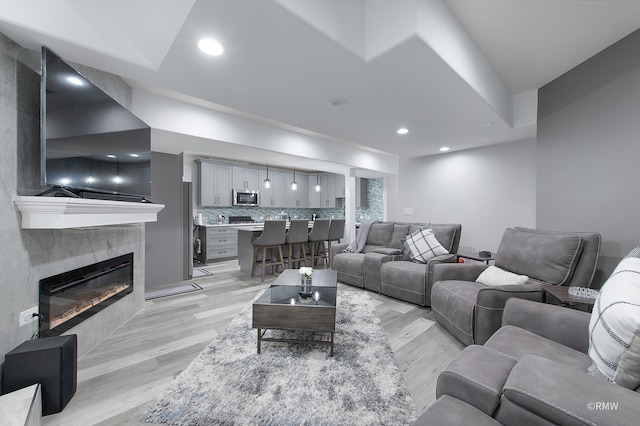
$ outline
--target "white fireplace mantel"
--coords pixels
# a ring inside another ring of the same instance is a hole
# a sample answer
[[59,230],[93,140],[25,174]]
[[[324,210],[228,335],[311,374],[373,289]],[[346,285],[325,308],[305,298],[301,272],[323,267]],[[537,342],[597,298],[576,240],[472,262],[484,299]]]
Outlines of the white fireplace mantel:
[[163,204],[143,203],[63,197],[29,196],[14,196],[13,201],[22,214],[22,229],[61,229],[152,222],[157,221],[157,213],[165,207]]

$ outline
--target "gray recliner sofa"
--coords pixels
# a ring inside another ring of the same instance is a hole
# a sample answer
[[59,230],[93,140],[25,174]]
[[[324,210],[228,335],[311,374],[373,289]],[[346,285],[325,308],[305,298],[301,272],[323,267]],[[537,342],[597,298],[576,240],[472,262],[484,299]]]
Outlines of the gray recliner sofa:
[[524,228],[507,228],[504,233],[495,258],[495,266],[509,272],[530,277],[526,283],[488,286],[476,281],[482,272],[490,266],[482,263],[474,263],[435,265],[433,273],[433,286],[431,294],[431,305],[436,321],[462,342],[467,345],[474,344],[482,344],[501,326],[503,310],[507,299],[514,297],[538,301],[542,300],[543,293],[542,284],[589,287],[596,272],[596,267],[602,237],[597,233],[580,233],[548,231]]
[[438,377],[436,394],[437,400],[426,409],[414,424],[419,426],[456,424],[473,425],[627,425],[638,424],[640,416],[640,388],[632,390],[596,377],[586,372],[592,362],[588,355],[590,314],[560,306],[513,298],[507,302],[504,312],[503,325],[483,346],[473,345],[467,347],[449,363]]
[[[343,250],[350,244],[346,243],[332,245],[332,252],[331,267],[338,272],[338,281],[420,305],[424,305],[431,290],[431,271],[436,263],[457,262],[457,253],[461,232],[461,224],[430,224],[435,236],[438,241],[450,254],[437,256],[424,264],[411,262],[410,254],[405,250],[402,239],[428,224],[422,223],[376,222],[371,225],[365,247],[361,253],[344,253]],[[383,287],[381,280],[381,269],[385,264],[401,262],[416,271],[408,280],[405,276],[399,277],[397,281],[389,279]]]

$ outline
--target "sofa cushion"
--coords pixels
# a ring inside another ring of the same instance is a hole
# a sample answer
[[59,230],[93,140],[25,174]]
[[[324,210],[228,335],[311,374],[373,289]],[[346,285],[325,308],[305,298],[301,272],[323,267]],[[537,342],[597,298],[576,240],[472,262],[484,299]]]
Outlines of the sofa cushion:
[[393,230],[389,246],[393,248],[400,249],[404,249],[403,240],[409,233],[410,224],[395,224]]
[[495,426],[500,426],[501,424],[473,406],[456,398],[447,395],[443,395],[430,405],[415,422],[412,426],[431,426],[454,425]]
[[366,244],[369,245],[388,247],[390,244],[394,227],[394,222],[376,222],[371,225],[367,239]]
[[427,227],[424,227],[419,230],[406,237],[403,242],[406,250],[409,250],[411,254],[411,260],[416,262],[425,263],[429,260],[437,256],[448,254],[448,252],[439,242],[435,236],[432,229]]
[[536,355],[553,360],[564,365],[581,371],[586,372],[591,364],[591,361],[588,355],[584,353],[563,345],[554,341],[543,337],[524,329],[509,325],[502,327],[491,336],[484,345],[484,346],[495,350],[518,360],[526,355],[531,354]]
[[624,387],[635,390],[640,384],[640,246],[621,260],[610,277],[602,287],[596,300],[589,325],[590,344],[588,354],[594,362],[589,371],[593,374]]
[[425,305],[427,270],[425,264],[402,261],[386,262],[380,269],[382,292],[383,294],[421,305]]
[[563,285],[570,280],[582,250],[582,239],[580,235],[574,234],[557,234],[524,232],[520,230],[508,228],[504,233],[500,245],[496,254],[495,265],[501,268],[517,274],[526,275],[537,280],[556,285]]
[[449,253],[453,253],[457,252],[457,245],[459,241],[461,230],[461,225],[457,224],[430,224],[427,226],[431,227],[437,239],[441,244]]
[[482,284],[489,286],[516,284],[525,284],[529,279],[529,277],[525,275],[518,275],[502,269],[494,265],[491,265],[482,272],[475,281]]
[[[638,394],[611,383],[601,382],[589,374],[572,372],[564,366],[546,358],[528,354],[520,360],[512,370],[503,388],[503,399],[495,419],[506,424],[569,425],[638,425]],[[504,402],[511,402],[515,405],[507,413],[503,413]],[[514,409],[520,407],[519,413]],[[535,419],[530,415],[535,414]]]

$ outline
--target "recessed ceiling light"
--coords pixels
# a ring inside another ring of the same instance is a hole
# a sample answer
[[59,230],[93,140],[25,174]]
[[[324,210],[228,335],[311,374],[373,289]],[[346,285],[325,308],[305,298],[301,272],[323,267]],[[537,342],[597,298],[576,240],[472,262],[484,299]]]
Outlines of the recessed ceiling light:
[[84,85],[84,83],[82,79],[76,76],[69,76],[71,77],[67,77],[67,81],[71,84],[76,86],[80,86]]
[[446,152],[450,150],[450,147],[444,146],[440,148],[441,153],[442,152]]
[[399,135],[404,135],[410,132],[409,131],[407,128],[400,128],[395,132]]
[[344,107],[348,104],[348,100],[343,98],[334,98],[329,101],[328,105],[333,108],[340,108]]
[[198,46],[201,51],[209,55],[214,56],[219,56],[224,52],[224,48],[220,42],[216,40],[209,38],[204,38],[199,41]]

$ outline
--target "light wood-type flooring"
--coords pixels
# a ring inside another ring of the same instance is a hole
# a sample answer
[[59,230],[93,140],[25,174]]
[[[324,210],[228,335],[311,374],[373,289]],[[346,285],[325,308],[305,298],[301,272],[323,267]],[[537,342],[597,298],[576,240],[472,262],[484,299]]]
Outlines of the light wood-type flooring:
[[[205,265],[214,275],[194,279],[204,290],[147,301],[144,309],[78,361],[78,384],[76,394],[62,412],[42,418],[42,425],[137,425],[139,417],[172,381],[260,290],[269,285],[275,279],[271,275],[261,284],[259,276],[253,279],[240,271],[236,260]],[[376,304],[376,312],[381,321],[419,412],[435,399],[435,387],[438,374],[449,361],[462,350],[463,345],[434,322],[431,310],[373,293],[369,293]],[[339,291],[365,291],[345,284],[339,284]]]

